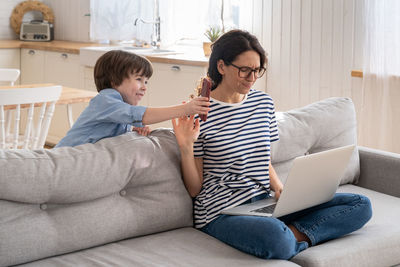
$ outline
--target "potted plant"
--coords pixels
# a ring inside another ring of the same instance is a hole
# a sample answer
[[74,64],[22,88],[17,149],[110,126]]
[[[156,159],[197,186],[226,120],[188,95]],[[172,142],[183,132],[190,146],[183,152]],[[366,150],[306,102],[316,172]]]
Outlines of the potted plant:
[[206,31],[204,34],[207,38],[208,38],[209,42],[203,42],[203,48],[205,56],[209,56],[211,53],[211,44],[216,41],[223,32],[219,27],[214,27],[210,26]]

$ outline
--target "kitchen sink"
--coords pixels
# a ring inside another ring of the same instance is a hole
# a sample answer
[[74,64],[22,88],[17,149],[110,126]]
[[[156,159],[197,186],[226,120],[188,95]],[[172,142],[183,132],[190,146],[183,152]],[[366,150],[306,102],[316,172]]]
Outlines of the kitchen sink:
[[138,54],[176,54],[179,52],[173,50],[163,49],[146,48],[140,47],[122,47],[117,49],[131,51]]
[[167,55],[180,54],[180,52],[174,50],[164,49],[147,48],[143,47],[123,46],[114,46],[112,47],[108,46],[103,47],[86,47],[80,48],[80,61],[81,65],[92,67],[94,66],[98,58],[105,53],[112,50],[121,50],[141,55],[148,56],[156,55],[158,56]]

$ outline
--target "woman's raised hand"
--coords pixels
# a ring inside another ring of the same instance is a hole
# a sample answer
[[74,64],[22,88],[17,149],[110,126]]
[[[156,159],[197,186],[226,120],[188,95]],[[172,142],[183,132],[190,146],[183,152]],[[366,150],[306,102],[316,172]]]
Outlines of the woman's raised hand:
[[189,117],[185,116],[176,119],[172,119],[172,123],[175,134],[178,144],[179,145],[181,149],[193,149],[193,144],[197,139],[199,135],[200,131],[200,126],[199,119],[194,120],[194,115],[190,115]]

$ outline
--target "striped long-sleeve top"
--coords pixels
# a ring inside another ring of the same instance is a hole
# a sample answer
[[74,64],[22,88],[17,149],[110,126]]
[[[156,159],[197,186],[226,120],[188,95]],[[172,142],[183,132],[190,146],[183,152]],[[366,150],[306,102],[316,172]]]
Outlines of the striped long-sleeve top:
[[233,104],[225,103],[210,98],[211,106],[206,122],[200,122],[200,134],[194,145],[194,156],[203,158],[203,183],[201,191],[194,200],[194,223],[196,228],[200,228],[217,218],[222,209],[239,205],[249,199],[253,197],[270,191],[269,171],[270,155],[270,143],[279,139],[273,101],[269,95],[261,91],[251,90],[242,102]]

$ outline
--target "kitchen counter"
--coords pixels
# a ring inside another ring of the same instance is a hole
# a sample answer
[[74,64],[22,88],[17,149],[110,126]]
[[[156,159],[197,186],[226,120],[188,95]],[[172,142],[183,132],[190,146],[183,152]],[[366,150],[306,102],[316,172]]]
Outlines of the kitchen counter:
[[75,54],[79,54],[80,49],[81,47],[98,46],[108,46],[103,44],[91,43],[74,42],[64,41],[56,41],[56,40],[48,42],[31,42],[15,40],[0,40],[0,48],[22,48],[42,50],[68,53]]
[[[48,42],[29,42],[17,40],[0,40],[0,49],[11,48],[24,48],[67,53],[76,54],[80,54],[80,48],[85,47],[114,46],[116,45],[109,45],[94,43],[71,42],[69,41],[60,41],[56,40]],[[206,67],[208,63],[208,58],[203,55],[199,53],[178,53],[180,54],[168,55],[156,55],[146,56],[149,60],[153,62],[174,64],[178,64],[198,66],[202,66]]]

